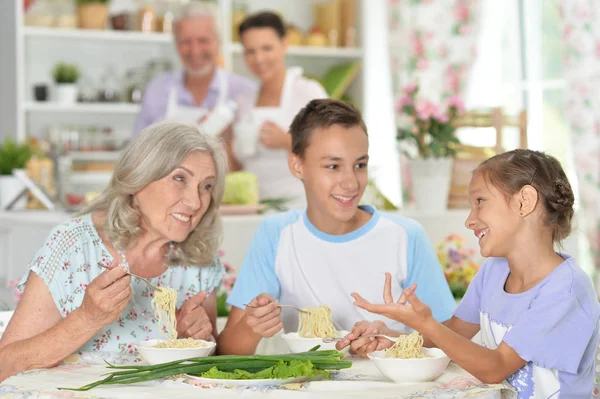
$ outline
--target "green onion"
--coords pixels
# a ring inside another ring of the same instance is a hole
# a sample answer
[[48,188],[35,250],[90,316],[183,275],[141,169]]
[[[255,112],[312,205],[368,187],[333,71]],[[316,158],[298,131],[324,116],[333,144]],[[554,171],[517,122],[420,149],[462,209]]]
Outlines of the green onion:
[[276,355],[262,355],[240,356],[233,355],[217,356],[184,359],[151,366],[129,365],[118,366],[107,363],[109,369],[118,370],[109,373],[107,377],[79,388],[57,388],[63,390],[86,391],[100,385],[132,384],[182,374],[200,375],[213,367],[217,367],[221,371],[245,370],[251,372],[257,372],[276,365],[281,361],[288,362],[294,360],[309,361],[319,370],[337,370],[351,367],[352,361],[342,361],[344,354],[336,350],[327,350],[319,351],[317,346],[309,351],[300,353]]

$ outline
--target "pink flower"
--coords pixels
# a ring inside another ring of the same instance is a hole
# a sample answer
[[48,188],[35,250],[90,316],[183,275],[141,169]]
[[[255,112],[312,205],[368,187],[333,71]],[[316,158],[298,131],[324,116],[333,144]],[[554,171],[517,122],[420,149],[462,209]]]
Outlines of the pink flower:
[[420,56],[424,55],[425,52],[423,43],[419,35],[415,34],[412,38],[412,46],[413,54],[416,56]]
[[467,24],[463,24],[459,26],[458,31],[460,35],[467,35],[471,30],[471,25]]
[[417,114],[418,119],[424,121],[428,120],[431,116],[435,114],[439,114],[439,107],[435,104],[429,101],[423,100],[422,101],[418,101],[415,107]]
[[427,59],[423,58],[422,58],[418,60],[416,65],[418,69],[422,71],[428,68],[429,63]]
[[407,95],[405,96],[409,96],[412,94],[416,91],[418,87],[416,83],[411,83],[403,88],[403,92]]
[[401,113],[404,107],[407,106],[412,105],[412,98],[408,96],[403,96],[397,101],[396,108],[397,113]]
[[596,57],[600,57],[600,41],[598,41],[597,43],[596,41],[595,51]]
[[448,99],[448,106],[451,107],[455,107],[459,112],[463,112],[465,111],[465,107],[463,102],[459,96],[458,95],[454,95]]
[[432,115],[434,119],[435,119],[441,123],[445,124],[449,122],[449,118],[446,114],[441,112],[439,110]]
[[461,2],[459,2],[455,10],[455,14],[458,20],[461,21],[466,21],[468,20],[470,16],[470,12],[468,7],[465,3]]

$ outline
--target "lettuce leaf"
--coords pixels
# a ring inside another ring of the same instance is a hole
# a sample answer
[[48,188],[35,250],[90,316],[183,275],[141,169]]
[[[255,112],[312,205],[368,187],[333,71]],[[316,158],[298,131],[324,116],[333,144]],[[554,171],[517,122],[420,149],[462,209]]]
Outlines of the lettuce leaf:
[[322,375],[327,379],[329,376],[329,372],[317,369],[309,360],[303,361],[297,360],[293,360],[288,362],[280,361],[277,365],[266,368],[257,372],[250,372],[245,370],[237,369],[233,372],[220,371],[216,366],[199,375],[202,377],[207,378],[232,380],[253,379],[284,379],[296,377],[306,376],[312,379],[318,375]]

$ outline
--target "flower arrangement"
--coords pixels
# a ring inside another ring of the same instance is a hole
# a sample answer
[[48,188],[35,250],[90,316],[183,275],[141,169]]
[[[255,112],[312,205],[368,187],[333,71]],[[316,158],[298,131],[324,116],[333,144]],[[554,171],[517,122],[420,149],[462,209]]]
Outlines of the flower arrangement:
[[398,122],[397,141],[411,141],[415,145],[417,154],[406,153],[409,157],[432,158],[454,157],[456,153],[456,145],[461,143],[455,135],[455,129],[452,123],[458,114],[464,110],[463,101],[457,96],[452,96],[446,101],[444,106],[440,106],[430,101],[417,98],[420,87],[416,84],[410,84],[403,89],[403,94],[396,104],[396,111],[398,115]]
[[[227,299],[231,292],[236,280],[236,272],[226,261],[221,261],[225,269],[226,273],[223,278],[222,283],[217,292],[217,317],[226,317],[230,314],[231,306],[226,303]],[[219,250],[219,258],[223,258],[225,254],[223,250]]]
[[466,239],[458,234],[449,234],[436,248],[436,252],[454,298],[461,299],[465,294],[470,283],[479,269],[479,264],[475,259],[477,252],[476,248],[466,246]]

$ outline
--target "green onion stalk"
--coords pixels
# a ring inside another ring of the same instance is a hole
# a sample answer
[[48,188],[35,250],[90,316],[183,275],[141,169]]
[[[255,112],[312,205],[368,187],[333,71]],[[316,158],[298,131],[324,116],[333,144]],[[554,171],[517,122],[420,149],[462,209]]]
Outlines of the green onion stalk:
[[234,355],[214,356],[184,359],[161,364],[147,366],[135,365],[113,365],[107,362],[107,368],[118,371],[111,372],[104,378],[78,388],[57,388],[62,390],[85,391],[101,385],[133,384],[182,374],[188,374],[198,376],[214,367],[221,371],[228,372],[239,370],[255,373],[277,365],[281,362],[288,363],[295,360],[300,361],[310,361],[315,369],[327,372],[331,370],[338,370],[351,367],[352,362],[342,360],[344,354],[336,350],[323,350],[319,351],[317,346],[309,351],[300,353],[272,355],[260,355],[240,356]]

